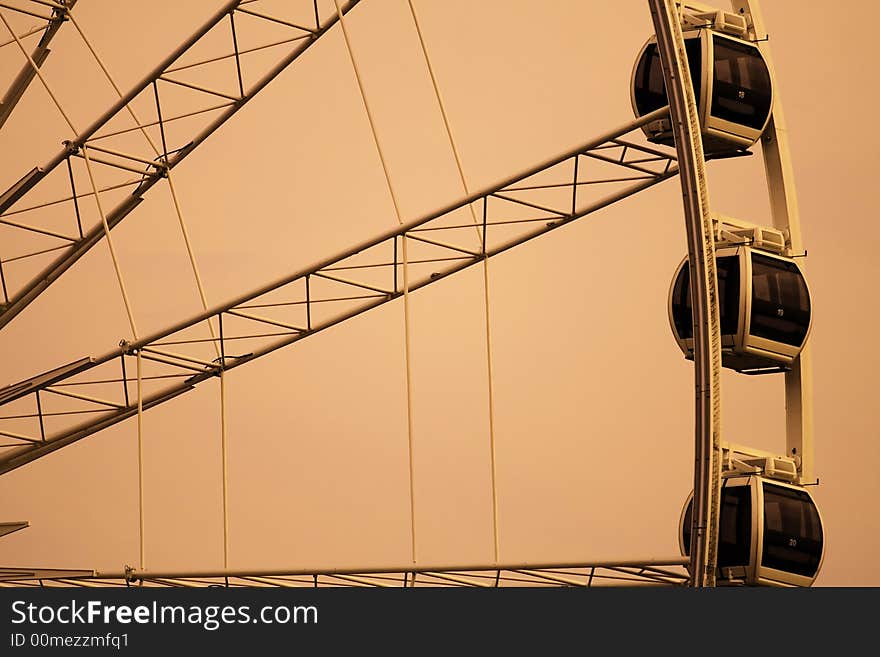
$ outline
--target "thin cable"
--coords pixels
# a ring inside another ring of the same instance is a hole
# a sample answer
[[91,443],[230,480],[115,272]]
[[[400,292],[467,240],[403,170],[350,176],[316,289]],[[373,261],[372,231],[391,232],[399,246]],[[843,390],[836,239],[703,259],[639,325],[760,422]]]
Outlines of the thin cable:
[[[143,399],[142,374],[142,357],[140,351],[137,351],[137,395],[138,399],[137,418],[138,466],[140,568],[145,569],[145,545],[144,470]],[[134,338],[138,339],[138,335],[130,303],[111,237],[110,231],[100,199],[100,193],[94,178],[87,147],[83,143],[82,152],[109,248]],[[117,85],[75,20],[72,14],[68,10],[68,16],[117,93],[122,98],[122,94]],[[140,128],[144,136],[158,156],[158,151],[146,131]],[[141,124],[127,103],[126,107],[137,125]]]
[[[407,0],[423,54],[441,114],[447,135],[454,157],[461,182],[465,192],[469,195],[469,188],[463,171],[463,167],[458,149],[453,136],[450,124],[434,69],[429,57],[417,15],[412,0]],[[473,221],[478,230],[478,235],[484,248],[482,231],[479,230],[479,223],[472,202],[469,206]]]
[[[223,368],[225,364],[221,362],[220,386],[221,408],[221,445],[222,469],[223,541],[224,568],[228,567],[228,539],[229,535],[228,518],[228,489],[226,443],[226,423],[225,384]],[[190,239],[189,234],[176,191],[170,169],[166,168],[165,173],[181,232],[200,299],[204,310],[208,310],[207,298],[197,262]],[[82,39],[120,99],[123,98],[123,93],[71,12],[68,12],[68,16]],[[147,131],[129,103],[125,103],[125,107],[139,130],[158,158],[160,154],[160,150]],[[220,346],[212,322],[208,319],[206,320],[213,345],[218,359],[222,359]]]
[[[32,35],[45,30],[47,28],[44,26],[37,26],[30,29],[22,34],[18,35],[21,39],[27,38]],[[15,42],[14,39],[0,43],[0,49]]]
[[[166,169],[165,176],[168,182],[174,206],[202,305],[204,310],[208,310],[207,300],[196,259],[191,244],[187,228],[173,183],[170,169]],[[101,58],[74,17],[72,12],[68,10],[68,16],[82,40],[103,72],[108,81],[121,100],[124,96],[121,90]],[[152,149],[158,159],[160,155],[160,150],[147,131],[129,102],[125,106],[136,126]],[[208,319],[208,326],[212,338],[217,338],[212,324]],[[212,341],[215,347],[217,355],[220,358],[220,349],[216,342]]]
[[222,496],[223,518],[223,563],[224,569],[228,569],[229,535],[228,491],[228,469],[227,446],[226,415],[226,411],[225,398],[226,394],[225,385],[225,371],[221,366],[220,375],[220,385],[221,407],[220,411],[221,419],[221,447],[222,469]]
[[74,134],[78,134],[78,132],[70,119],[67,115],[42,74],[40,68],[35,62],[26,50],[18,37],[10,26],[2,12],[0,12],[0,18],[13,37],[19,48],[28,61],[61,114]]
[[[498,513],[497,480],[494,400],[493,365],[491,343],[490,297],[488,258],[485,254],[486,246],[483,233],[472,203],[468,204],[484,255],[483,262],[486,355],[488,395],[487,399],[489,428],[491,477],[494,549],[495,563],[499,562],[500,545],[498,527]],[[439,86],[427,49],[416,12],[412,0],[408,0],[415,27],[430,76],[448,138],[454,157],[461,182],[466,196],[471,195],[463,169],[461,158],[452,131]]]
[[489,428],[491,477],[495,562],[499,563],[500,543],[498,525],[497,467],[496,452],[495,425],[493,368],[490,311],[490,294],[488,256],[483,257],[485,319],[486,359],[488,393],[487,397]]
[[106,216],[101,203],[99,190],[95,182],[87,147],[83,144],[82,151],[88,175],[94,194],[96,203],[102,222],[105,235],[114,267],[127,314],[134,339],[138,339],[138,334],[129,298],[126,289],[107,221]]
[[[193,249],[190,241],[188,229],[184,219],[170,171],[166,171],[167,180],[178,219],[179,226],[181,231],[200,298],[203,308],[207,313],[208,305],[202,280]],[[216,338],[213,325],[209,317],[206,321],[208,326],[217,357],[221,359],[221,352],[219,342]]]
[[[110,73],[81,28],[73,15],[72,11],[68,10],[67,15],[87,47],[102,70],[109,82],[116,92],[121,99],[123,94]],[[125,106],[134,121],[136,126],[139,126],[143,135],[152,148],[157,157],[160,153],[159,149],[150,137],[135,114],[129,103],[126,103]]]
[[143,459],[144,453],[142,423],[143,416],[142,367],[142,360],[140,351],[138,351],[136,358],[137,380],[137,422],[138,444],[138,479],[139,501],[139,520],[140,570],[146,569],[145,560],[145,521],[144,498],[144,474]]
[[[94,178],[87,147],[83,145],[81,149],[99,213],[120,289],[134,340],[139,338],[132,309],[114,246],[110,235],[110,231],[101,202],[100,193]],[[141,568],[143,568],[145,558],[144,535],[143,439],[142,422],[143,415],[141,365],[141,355],[138,350],[137,357],[138,399],[138,471],[139,493],[139,535]]]
[[[403,277],[405,365],[406,375],[408,443],[411,533],[411,552],[412,562],[416,563],[415,497],[414,478],[414,456],[411,355],[410,332],[410,315],[407,238],[405,233],[402,237]],[[352,50],[345,19],[341,10],[338,0],[334,0],[346,47],[355,75],[370,126],[373,138],[381,163],[398,222],[403,225],[402,215],[386,161],[378,136],[372,113],[367,99],[359,69]]]

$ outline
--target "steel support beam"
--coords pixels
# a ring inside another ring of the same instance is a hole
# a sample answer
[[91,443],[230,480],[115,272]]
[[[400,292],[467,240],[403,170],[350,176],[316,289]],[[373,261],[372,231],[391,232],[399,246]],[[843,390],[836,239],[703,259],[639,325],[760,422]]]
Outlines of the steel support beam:
[[[275,66],[237,99],[230,100],[212,121],[182,147],[171,153],[165,153],[150,166],[143,167],[141,180],[132,193],[107,213],[107,225],[112,230],[143,200],[143,195],[253,98],[313,44],[338,21],[338,15],[334,12],[319,26],[313,30],[302,27],[304,40],[290,52],[279,60]],[[8,210],[57,167],[75,155],[97,135],[98,131],[116,117],[124,113],[129,103],[163,76],[173,64],[225,18],[235,12],[242,0],[230,0],[191,36],[109,109],[77,136],[66,143],[66,147],[44,166],[35,168],[0,196],[0,221]],[[58,257],[39,273],[18,289],[11,292],[6,303],[0,302],[0,329],[10,322],[66,271],[104,237],[104,225],[99,222],[73,243]],[[349,0],[342,8],[343,13],[350,11],[360,0]],[[134,158],[127,163],[141,161],[145,158]]]
[[144,571],[128,568],[120,572],[108,572],[38,568],[0,568],[0,586],[98,586],[115,587],[135,585],[169,587],[203,587],[212,586],[235,587],[322,587],[335,586],[422,587],[457,586],[489,588],[533,586],[544,587],[645,586],[684,586],[688,580],[686,569],[688,558],[672,558],[623,561],[558,563],[452,564],[417,567],[397,564],[382,567],[250,570],[236,569],[196,571]]
[[[6,93],[0,101],[0,129],[1,129],[24,93],[36,75],[36,71],[30,62],[26,62],[11,84]],[[38,67],[42,66],[51,52],[48,46],[55,35],[66,20],[67,12],[73,8],[78,0],[59,0],[60,4],[65,5],[64,9],[53,8],[53,13],[41,38],[36,47],[31,54],[31,58]]]
[[[762,137],[761,141],[773,226],[781,230],[787,235],[793,255],[806,255],[801,228],[792,161],[789,149],[787,128],[778,83],[773,88],[773,107],[771,119]],[[796,460],[801,484],[815,483],[813,410],[812,406],[813,390],[811,352],[809,341],[785,375],[786,423],[786,440],[787,454]],[[734,11],[749,15],[749,37],[760,50],[771,73],[771,80],[776,78],[762,13],[758,0],[731,0]],[[801,270],[807,269],[801,264]]]
[[[96,387],[98,394],[78,396],[118,403],[118,408],[84,402],[83,410],[92,415],[88,421],[40,437],[33,442],[0,452],[0,475],[137,414],[137,404],[129,395],[126,381],[116,380],[120,385],[114,402],[106,389],[107,373],[116,374],[116,362],[140,354],[164,366],[163,376],[178,377],[174,383],[144,399],[144,409],[167,401],[226,370],[233,369],[402,296],[401,240],[409,240],[409,291],[414,291],[635,194],[677,174],[674,156],[615,141],[646,123],[668,115],[664,107],[536,167],[350,249],[135,342],[125,343],[101,357],[83,359],[63,368],[0,389],[0,408],[51,387],[55,392],[67,386]],[[631,158],[642,162],[637,176],[608,178],[607,169],[630,168]],[[621,155],[610,162],[574,166],[582,158],[586,163],[597,150],[607,154],[616,150]],[[303,308],[299,323],[266,315],[278,309]],[[218,329],[215,337],[195,338],[191,331],[208,322]],[[472,224],[470,212],[458,213],[471,204],[480,209],[482,224]],[[587,192],[614,184],[614,192],[602,195]],[[221,358],[210,364],[215,353],[212,343],[220,347]],[[61,417],[44,408],[38,417]],[[4,420],[19,420],[21,416],[0,416],[0,431]],[[466,224],[456,221],[462,216],[468,216]],[[439,238],[422,239],[427,232]],[[262,309],[258,317],[250,311]]]
[[697,587],[714,586],[717,557],[717,534],[720,509],[720,470],[721,466],[720,401],[721,348],[717,282],[712,219],[709,204],[701,130],[676,0],[648,0],[655,29],[670,108],[671,120],[679,162],[691,278],[691,294],[694,329],[695,413],[695,445],[693,522],[690,551],[692,558],[692,584]]

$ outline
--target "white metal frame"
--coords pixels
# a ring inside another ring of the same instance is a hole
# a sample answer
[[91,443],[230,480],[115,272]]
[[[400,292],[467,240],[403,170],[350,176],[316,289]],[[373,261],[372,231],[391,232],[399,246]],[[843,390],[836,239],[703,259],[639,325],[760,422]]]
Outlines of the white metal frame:
[[715,586],[718,526],[720,512],[721,444],[721,346],[713,220],[709,202],[704,153],[698,108],[690,75],[681,21],[681,6],[671,0],[648,0],[652,16],[669,103],[671,123],[679,163],[688,254],[690,262],[694,342],[695,431],[694,442],[694,505],[690,567],[693,587]]
[[[682,27],[692,21],[684,20],[689,11],[724,18],[724,13],[705,5],[677,0],[649,0],[661,55],[678,157],[680,163],[692,280],[695,380],[697,392],[693,530],[692,535],[692,577],[695,586],[714,585],[720,496],[720,461],[724,443],[720,437],[720,387],[716,368],[720,369],[721,340],[718,331],[717,278],[714,266],[714,239],[718,226],[707,231],[708,204],[702,143],[697,129],[699,118],[688,69]],[[788,248],[792,254],[802,253],[802,243],[791,159],[787,145],[784,117],[778,93],[774,93],[773,112],[761,140],[774,226],[786,236]],[[812,385],[808,342],[785,375],[787,455],[797,463],[799,484],[813,483],[813,461]],[[763,20],[757,0],[732,0],[732,9],[745,20],[746,36],[760,49],[773,81],[775,74],[767,48]]]
[[[788,144],[788,136],[782,103],[777,93],[771,119],[761,139],[762,150],[768,187],[773,226],[785,234],[792,253],[796,255],[805,254],[794,180],[793,166]],[[786,419],[786,454],[797,461],[801,484],[815,483],[814,452],[812,361],[810,344],[808,340],[800,354],[785,375]],[[757,0],[731,0],[734,11],[749,15],[749,36],[761,50],[773,80],[775,73],[762,13]]]
[[102,572],[87,570],[0,568],[0,587],[117,587],[124,586],[201,588],[206,587],[272,587],[295,588],[352,587],[406,588],[445,587],[493,588],[516,587],[571,587],[650,586],[686,586],[688,581],[686,567],[688,558],[674,558],[662,560],[552,563],[465,564],[421,566],[395,564],[362,568],[341,568],[187,571],[144,571],[128,568],[121,572]]

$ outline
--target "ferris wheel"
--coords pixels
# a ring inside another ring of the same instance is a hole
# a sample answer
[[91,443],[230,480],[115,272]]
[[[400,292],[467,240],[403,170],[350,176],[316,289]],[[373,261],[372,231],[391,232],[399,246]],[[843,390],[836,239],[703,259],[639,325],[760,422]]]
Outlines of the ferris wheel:
[[[649,1],[656,33],[636,56],[629,87],[635,118],[490,186],[470,189],[414,2],[407,3],[464,192],[458,200],[414,220],[404,216],[346,24],[370,2],[304,2],[294,9],[265,0],[230,0],[128,91],[122,92],[78,21],[76,1],[22,0],[0,5],[9,36],[5,50],[17,49],[24,62],[0,105],[0,127],[30,87],[41,84],[75,136],[45,164],[33,168],[0,195],[0,221],[9,238],[0,243],[0,330],[13,322],[95,247],[106,243],[128,321],[129,335],[102,355],[82,357],[0,389],[0,474],[5,474],[129,419],[137,422],[141,484],[145,412],[219,379],[222,460],[223,568],[158,571],[144,568],[144,491],[140,486],[140,565],[112,572],[44,568],[7,570],[0,582],[7,585],[59,584],[234,585],[522,585],[575,586],[618,582],[669,585],[811,585],[820,569],[825,548],[821,518],[808,486],[814,484],[809,349],[811,301],[801,259],[804,254],[783,114],[758,2],[734,0],[730,12],[694,2]],[[554,563],[499,560],[489,273],[490,259],[679,175],[683,188],[689,253],[680,264],[669,289],[669,322],[676,344],[694,365],[697,395],[695,491],[684,506],[679,527],[681,556],[665,559]],[[412,560],[367,568],[230,568],[228,556],[227,444],[225,407],[227,373],[384,305],[403,305]],[[398,226],[214,306],[208,303],[173,172],[262,91],[332,33],[344,42]],[[409,295],[470,268],[480,272],[484,303],[494,560],[422,566],[416,558]],[[138,215],[140,206],[163,186],[168,190],[202,311],[149,332],[139,330],[113,240],[114,230]],[[720,368],[786,379],[786,454],[721,440],[720,428]],[[50,42],[61,29],[76,31],[118,97],[84,130],[72,121],[40,70],[50,56]],[[740,158],[761,143],[772,217],[728,217],[709,208],[705,160]],[[23,32],[5,16],[15,14],[46,22]],[[7,523],[6,532],[25,527],[27,523]],[[25,40],[40,37],[35,50]]]

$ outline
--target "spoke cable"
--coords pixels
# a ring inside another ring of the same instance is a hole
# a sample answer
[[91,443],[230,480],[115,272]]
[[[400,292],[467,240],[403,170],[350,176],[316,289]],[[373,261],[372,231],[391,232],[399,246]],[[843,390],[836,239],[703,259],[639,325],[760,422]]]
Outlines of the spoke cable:
[[[220,371],[220,402],[222,489],[223,535],[223,568],[228,568],[229,535],[227,445],[226,419],[225,366],[221,354],[221,347],[216,337],[213,325],[209,318],[207,322],[212,344],[216,353]],[[164,171],[183,239],[203,310],[207,311],[209,307],[202,280],[170,169],[166,167]],[[124,96],[109,71],[75,19],[71,14],[70,19],[83,41],[105,75],[108,81],[121,99]],[[138,390],[139,402],[138,410],[139,476],[141,500],[143,496],[143,459],[141,425],[141,418],[142,411],[140,381]],[[154,152],[157,159],[161,159],[160,150],[147,131],[129,103],[125,106],[139,130]],[[143,562],[143,502],[141,501],[141,530],[142,552],[141,559]],[[140,368],[141,357],[138,351],[138,367]],[[109,231],[107,237],[109,243]]]
[[42,84],[64,119],[74,134],[79,134],[71,120],[66,113],[44,77],[39,67],[24,47],[20,39],[9,24],[2,12],[0,12],[0,18],[14,39],[19,48],[39,78]]
[[[413,563],[416,563],[416,543],[414,469],[414,441],[412,391],[411,346],[410,336],[411,330],[409,290],[407,237],[404,233],[402,238],[404,321],[404,336],[406,383],[409,474],[411,536],[411,556]],[[338,17],[347,51],[350,59],[367,116],[375,146],[380,160],[397,219],[400,225],[404,223],[396,194],[365,91],[359,69],[351,45],[345,19],[338,0],[334,0]]]
[[[491,481],[494,548],[495,563],[499,563],[499,546],[496,452],[494,401],[493,366],[491,343],[490,294],[488,259],[484,234],[480,227],[480,223],[472,202],[468,206],[481,244],[483,256],[483,273],[487,383],[487,398],[489,429]],[[466,180],[460,155],[453,134],[448,116],[433,66],[431,62],[416,11],[412,0],[407,0],[443,121],[465,195],[470,196],[471,192]]]

